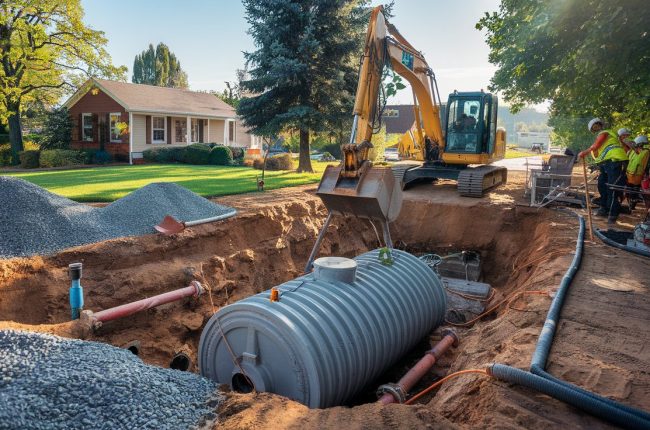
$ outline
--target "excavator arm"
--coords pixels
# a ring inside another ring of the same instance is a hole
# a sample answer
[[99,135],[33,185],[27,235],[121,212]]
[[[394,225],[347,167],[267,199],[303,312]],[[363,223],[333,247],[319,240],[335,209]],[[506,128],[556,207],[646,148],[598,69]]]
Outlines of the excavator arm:
[[[441,152],[445,149],[439,112],[440,96],[436,100],[437,90],[433,73],[423,56],[402,36],[396,28],[385,20],[382,5],[373,9],[367,33],[354,107],[354,120],[350,143],[343,146],[344,164],[343,177],[358,177],[370,167],[368,155],[379,114],[378,98],[384,74],[385,67],[389,66],[409,83],[413,89],[415,118],[421,118],[423,122],[416,120],[412,131],[418,142],[424,142]],[[428,148],[420,147],[419,151],[424,151]]]

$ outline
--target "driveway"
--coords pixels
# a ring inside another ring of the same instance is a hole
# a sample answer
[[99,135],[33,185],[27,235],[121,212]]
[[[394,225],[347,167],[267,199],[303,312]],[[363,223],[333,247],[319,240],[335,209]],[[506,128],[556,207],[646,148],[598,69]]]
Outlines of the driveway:
[[532,169],[536,169],[541,168],[542,160],[542,156],[533,156],[529,157],[524,157],[505,159],[499,161],[491,164],[497,166],[506,167],[510,171],[524,171]]

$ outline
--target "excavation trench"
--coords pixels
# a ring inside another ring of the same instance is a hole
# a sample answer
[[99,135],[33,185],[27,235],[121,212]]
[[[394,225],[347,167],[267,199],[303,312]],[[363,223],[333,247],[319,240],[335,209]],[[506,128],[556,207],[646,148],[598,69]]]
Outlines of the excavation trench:
[[[80,336],[69,322],[67,265],[74,262],[84,263],[82,285],[85,292],[85,308],[97,311],[186,286],[191,280],[199,280],[209,291],[199,298],[169,304],[105,324],[88,338],[123,347],[132,346],[135,338],[138,342],[138,356],[147,363],[168,367],[179,350],[191,361],[182,365],[197,372],[196,358],[200,334],[209,317],[222,306],[268,289],[300,275],[319,229],[325,217],[325,210],[312,191],[295,190],[281,197],[277,194],[259,202],[246,197],[223,199],[240,210],[240,216],[219,223],[197,226],[171,237],[154,235],[119,239],[71,249],[52,256],[5,260],[0,260],[0,319],[3,327],[25,327],[71,337]],[[401,217],[392,225],[393,239],[401,249],[417,254],[434,252],[443,255],[462,250],[477,251],[482,257],[482,281],[493,285],[499,298],[522,289],[551,288],[564,271],[563,256],[571,251],[574,233],[570,230],[571,220],[551,211],[540,212],[505,202],[491,202],[455,197],[445,201],[411,198],[407,195]],[[379,241],[366,221],[336,217],[326,235],[320,254],[352,257],[377,247]],[[461,346],[444,356],[414,390],[419,390],[464,360],[464,352],[480,349],[483,356],[489,360],[489,348],[478,348],[485,324],[481,321],[481,329],[459,329]],[[374,391],[380,383],[397,381],[440,336],[437,330],[420,342],[416,348],[347,405],[352,406],[374,401]],[[554,270],[540,270],[538,262],[558,259]],[[500,308],[490,320],[512,311]],[[528,298],[521,301],[520,306],[545,298]]]

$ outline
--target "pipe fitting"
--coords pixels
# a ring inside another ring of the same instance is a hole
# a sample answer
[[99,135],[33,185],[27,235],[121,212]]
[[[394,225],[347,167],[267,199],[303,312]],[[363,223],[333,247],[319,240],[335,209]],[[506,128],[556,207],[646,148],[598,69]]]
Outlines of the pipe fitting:
[[195,297],[195,298],[201,296],[205,291],[200,282],[196,280],[193,280],[190,284],[190,286],[192,286],[196,289],[196,293],[192,296]]
[[401,404],[406,401],[407,394],[402,387],[398,384],[392,383],[387,383],[389,384],[384,384],[379,387],[376,392],[377,397],[381,400],[386,394],[392,396],[392,400],[390,399],[386,399],[391,401],[385,403],[392,403],[396,402]]
[[440,358],[450,347],[457,347],[459,343],[459,339],[456,333],[452,329],[447,329],[442,332],[443,336],[441,340],[430,350],[426,354],[432,355],[436,360]]
[[443,338],[447,336],[451,336],[454,340],[453,344],[452,342],[452,347],[456,348],[459,344],[459,338],[457,334],[454,329],[448,328],[446,328],[442,330],[441,335]]

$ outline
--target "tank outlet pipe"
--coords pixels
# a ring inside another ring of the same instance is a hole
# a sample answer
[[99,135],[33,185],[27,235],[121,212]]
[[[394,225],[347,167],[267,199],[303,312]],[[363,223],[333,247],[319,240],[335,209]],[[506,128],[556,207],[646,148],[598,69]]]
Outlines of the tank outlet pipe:
[[68,265],[68,270],[71,282],[71,286],[69,290],[69,300],[71,308],[71,316],[72,320],[80,319],[80,314],[83,309],[84,304],[83,289],[81,286],[80,281],[82,274],[82,263],[73,263]]
[[149,309],[165,304],[177,301],[189,296],[198,297],[203,293],[203,289],[200,283],[196,281],[192,281],[189,286],[183,288],[158,295],[115,307],[100,311],[92,315],[94,322],[101,323],[118,319]]
[[399,380],[397,384],[385,384],[379,387],[376,394],[379,398],[378,403],[385,405],[393,403],[404,403],[408,393],[417,383],[433,366],[442,355],[451,347],[457,347],[459,340],[456,334],[453,330],[448,329],[443,331],[443,337],[431,350],[427,351],[423,357]]

